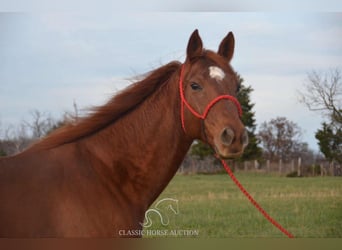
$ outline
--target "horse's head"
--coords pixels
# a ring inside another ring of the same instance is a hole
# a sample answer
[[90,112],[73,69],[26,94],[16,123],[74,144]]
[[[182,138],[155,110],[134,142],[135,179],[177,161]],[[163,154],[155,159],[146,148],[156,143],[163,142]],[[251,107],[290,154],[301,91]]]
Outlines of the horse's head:
[[234,50],[234,37],[231,32],[222,40],[217,53],[203,49],[202,41],[196,29],[189,39],[187,50],[187,57],[182,69],[180,80],[180,86],[182,102],[182,125],[185,132],[194,139],[199,139],[210,144],[215,149],[217,154],[223,158],[234,158],[240,156],[248,143],[248,137],[247,132],[240,119],[241,113],[241,109],[240,105],[236,99],[237,92],[239,87],[237,77],[230,65]]

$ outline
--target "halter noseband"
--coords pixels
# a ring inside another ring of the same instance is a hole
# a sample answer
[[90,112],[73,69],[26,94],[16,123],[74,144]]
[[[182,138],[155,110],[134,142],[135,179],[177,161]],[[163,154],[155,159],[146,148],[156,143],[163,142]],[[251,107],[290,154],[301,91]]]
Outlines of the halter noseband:
[[218,96],[211,101],[206,107],[203,113],[203,114],[198,113],[187,101],[184,94],[184,85],[183,87],[184,73],[185,65],[183,64],[181,68],[179,84],[180,97],[181,101],[181,124],[184,132],[186,133],[185,125],[184,112],[184,104],[192,114],[196,117],[204,121],[206,118],[210,110],[215,104],[221,100],[226,99],[233,102],[237,109],[240,117],[242,116],[242,110],[241,106],[239,102],[234,96],[228,95],[222,95]]

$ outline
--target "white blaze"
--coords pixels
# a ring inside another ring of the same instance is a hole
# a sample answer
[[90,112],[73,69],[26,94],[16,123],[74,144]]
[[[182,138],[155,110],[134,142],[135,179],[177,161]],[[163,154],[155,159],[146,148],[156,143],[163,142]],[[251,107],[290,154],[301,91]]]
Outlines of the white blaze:
[[220,68],[216,66],[210,66],[209,69],[209,74],[211,78],[214,78],[219,81],[224,80],[222,79],[226,76],[225,75],[224,71]]

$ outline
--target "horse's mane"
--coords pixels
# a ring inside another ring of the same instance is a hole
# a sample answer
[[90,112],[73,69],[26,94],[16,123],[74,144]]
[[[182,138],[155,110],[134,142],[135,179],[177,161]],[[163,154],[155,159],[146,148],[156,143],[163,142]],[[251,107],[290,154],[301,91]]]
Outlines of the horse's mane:
[[31,146],[28,150],[33,151],[43,149],[53,148],[64,144],[73,142],[84,137],[91,135],[113,123],[121,117],[127,114],[133,110],[164,84],[171,76],[175,72],[180,68],[181,63],[175,61],[167,64],[153,71],[149,72],[145,78],[132,84],[112,97],[105,105],[97,107],[91,109],[88,115],[82,118],[77,119],[77,123],[69,123],[51,133],[51,134]]

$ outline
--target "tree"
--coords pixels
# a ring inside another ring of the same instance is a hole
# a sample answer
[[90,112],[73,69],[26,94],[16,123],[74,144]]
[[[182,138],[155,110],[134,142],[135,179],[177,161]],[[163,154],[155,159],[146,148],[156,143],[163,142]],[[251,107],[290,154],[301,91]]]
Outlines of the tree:
[[[261,157],[262,151],[260,147],[258,146],[259,142],[255,134],[256,125],[255,114],[252,110],[254,106],[250,99],[250,95],[253,90],[251,86],[246,87],[243,83],[243,78],[239,75],[237,75],[239,84],[240,84],[240,89],[238,93],[237,98],[241,105],[243,112],[242,119],[241,117],[243,123],[248,131],[249,139],[249,143],[239,160],[242,161],[248,160],[257,159]],[[213,155],[213,150],[207,145],[199,141],[196,141],[191,148],[190,154],[199,156],[202,159],[209,155]]]
[[32,140],[28,135],[27,127],[22,123],[17,126],[11,125],[6,128],[4,135],[4,139],[2,142],[2,148],[6,155],[12,155],[20,152],[24,150],[31,142],[32,144]]
[[190,151],[190,155],[199,157],[200,160],[202,160],[207,157],[210,156],[214,155],[214,152],[212,148],[208,145],[198,140],[195,140],[195,141],[191,147]]
[[[3,157],[7,155],[6,152],[3,150],[2,147],[0,148],[0,157]],[[1,142],[0,143],[1,144]],[[1,146],[1,145],[0,146]]]
[[65,112],[63,116],[60,120],[54,120],[48,112],[42,112],[36,109],[31,111],[30,112],[31,119],[28,121],[23,120],[21,123],[15,126],[10,124],[6,129],[2,129],[1,122],[0,125],[0,156],[11,155],[21,152],[36,140],[41,138],[49,134],[60,127],[61,127],[67,123],[76,123],[79,117],[79,111],[76,103],[74,100],[73,104],[74,112]]
[[7,155],[4,149],[4,147],[2,137],[2,125],[0,120],[0,157],[3,157]]
[[264,152],[265,156],[271,160],[277,160],[281,159],[287,161],[291,159],[296,153],[301,144],[300,139],[301,134],[301,130],[298,125],[293,122],[288,120],[284,117],[278,117],[267,122],[262,123],[259,130],[259,136]]
[[299,96],[300,102],[304,103],[311,111],[316,111],[320,112],[329,117],[330,121],[337,124],[342,125],[342,75],[340,69],[335,69],[323,74],[321,74],[316,71],[309,72],[306,80],[305,88],[304,92],[299,91]]
[[19,124],[15,126],[10,124],[4,131],[2,135],[3,139],[0,146],[0,154],[11,155],[21,152],[36,140],[44,136],[56,126],[56,123],[51,117],[48,113],[41,112],[37,110],[34,110],[30,112],[31,117],[30,121],[23,121]]
[[262,154],[262,150],[259,145],[260,142],[255,134],[256,126],[255,112],[252,111],[255,104],[251,102],[250,95],[253,90],[251,86],[245,86],[242,84],[244,80],[238,74],[238,78],[240,85],[240,89],[237,97],[241,105],[243,112],[242,119],[241,117],[243,123],[247,129],[249,138],[249,142],[242,155],[239,160],[244,161],[252,160],[260,158]]
[[320,150],[324,155],[326,159],[328,159],[330,162],[335,161],[339,162],[341,165],[342,161],[342,129],[339,127],[333,126],[333,124],[322,123],[322,128],[317,131],[315,135],[316,139],[320,142],[318,142]]
[[45,112],[42,112],[38,110],[33,110],[29,112],[31,116],[31,120],[30,122],[26,121],[24,121],[25,126],[29,128],[32,133],[32,135],[33,139],[37,139],[41,138],[47,134],[54,127],[55,123],[55,122],[49,114]]
[[318,141],[318,143],[320,150],[329,161],[334,161],[342,162],[342,87],[342,78],[341,69],[336,68],[325,73],[319,73],[315,71],[308,73],[305,86],[305,92],[299,92],[300,101],[306,105],[310,110],[322,113],[324,116],[328,118],[329,122],[322,122],[322,128],[316,132],[315,136]]

